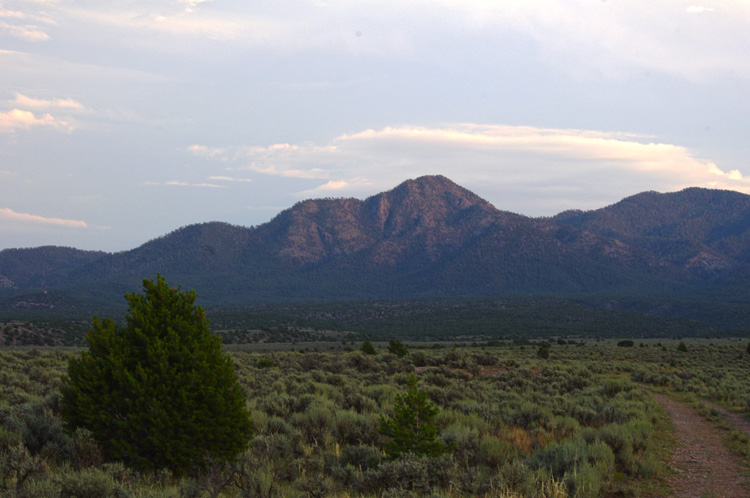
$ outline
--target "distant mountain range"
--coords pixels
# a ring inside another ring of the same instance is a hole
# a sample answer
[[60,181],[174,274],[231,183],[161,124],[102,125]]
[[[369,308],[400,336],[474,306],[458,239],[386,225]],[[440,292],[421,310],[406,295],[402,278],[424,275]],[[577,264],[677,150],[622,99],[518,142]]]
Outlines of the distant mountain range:
[[593,306],[637,310],[657,315],[686,317],[729,328],[746,328],[744,315],[750,307],[750,197],[736,192],[691,188],[675,193],[646,192],[629,197],[613,205],[593,211],[568,211],[550,218],[532,218],[498,210],[488,202],[442,176],[427,176],[404,182],[392,190],[364,199],[327,199],[302,201],[265,224],[251,228],[216,222],[186,226],[132,250],[116,253],[84,251],[57,246],[0,251],[0,313],[4,316],[29,315],[89,316],[93,313],[121,309],[125,292],[140,290],[141,278],[163,274],[169,282],[195,289],[206,306],[236,306],[286,302],[504,296],[538,296],[570,299]]

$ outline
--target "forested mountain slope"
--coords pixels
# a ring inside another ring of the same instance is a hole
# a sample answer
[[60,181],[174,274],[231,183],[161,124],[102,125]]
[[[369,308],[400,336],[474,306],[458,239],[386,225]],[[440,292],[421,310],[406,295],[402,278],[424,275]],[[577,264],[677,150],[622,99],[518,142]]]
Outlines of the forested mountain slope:
[[[743,290],[750,274],[750,196],[733,192],[692,188],[672,194],[642,193],[593,212],[569,211],[551,218],[532,218],[495,209],[490,203],[441,176],[428,176],[404,182],[392,190],[364,199],[327,199],[302,201],[259,227],[244,227],[215,222],[184,227],[132,250],[113,254],[54,247],[0,251],[0,310],[7,315],[23,310],[88,311],[120,304],[122,292],[139,289],[141,279],[161,273],[169,281],[196,290],[204,303],[214,306],[283,302],[532,295],[565,297],[622,307],[653,302],[691,303],[734,296],[733,305],[750,306]],[[670,304],[668,314],[681,314]]]

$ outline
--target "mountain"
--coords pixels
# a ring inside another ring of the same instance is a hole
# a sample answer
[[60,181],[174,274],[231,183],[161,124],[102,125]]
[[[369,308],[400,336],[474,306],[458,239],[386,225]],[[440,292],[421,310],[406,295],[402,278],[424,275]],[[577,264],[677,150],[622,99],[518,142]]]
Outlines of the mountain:
[[600,306],[653,308],[657,302],[665,314],[680,315],[679,306],[664,307],[664,298],[692,312],[696,301],[735,295],[733,303],[750,306],[745,284],[750,277],[750,196],[732,192],[694,188],[671,194],[643,193],[596,211],[569,211],[550,218],[532,218],[498,210],[482,198],[441,176],[428,176],[406,181],[392,190],[364,199],[327,199],[303,201],[284,211],[265,224],[250,228],[215,222],[184,227],[127,252],[107,253],[52,247],[0,251],[0,313],[8,315],[39,312],[84,314],[123,306],[122,293],[140,289],[140,279],[161,273],[168,281],[195,289],[205,305],[220,306],[283,302],[496,296],[555,296],[585,301]]
[[607,237],[615,238],[635,247],[648,251],[673,264],[687,269],[709,273],[721,273],[747,264],[750,257],[750,196],[736,192],[695,188],[689,188],[680,192],[665,194],[647,192],[629,197],[609,207],[587,212],[565,212],[555,217],[553,221]]

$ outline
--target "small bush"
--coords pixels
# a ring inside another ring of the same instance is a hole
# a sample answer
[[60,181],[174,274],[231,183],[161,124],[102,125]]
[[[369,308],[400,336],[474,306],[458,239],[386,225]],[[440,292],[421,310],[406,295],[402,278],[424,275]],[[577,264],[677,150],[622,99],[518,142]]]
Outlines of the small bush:
[[510,443],[492,436],[486,434],[481,437],[479,445],[479,459],[488,465],[496,467],[501,467],[512,458],[516,453]]
[[104,461],[103,451],[92,435],[91,431],[83,428],[77,428],[72,437],[73,461],[74,467],[79,470],[84,468],[100,466]]
[[47,470],[47,465],[40,455],[32,455],[26,447],[18,440],[5,448],[0,449],[0,489],[7,488],[13,485],[18,492],[22,489],[27,482],[33,481],[36,477],[46,474]]
[[241,457],[241,461],[235,482],[243,498],[268,498],[278,496],[278,483],[276,474],[271,463],[265,460],[257,464],[253,464],[248,460]]
[[450,459],[446,457],[433,459],[424,457],[420,457],[410,453],[405,453],[394,460],[382,464],[376,469],[367,470],[364,477],[364,485],[368,491],[373,491],[386,489],[397,489],[403,492],[426,493],[448,482],[453,474],[453,465]]
[[257,361],[256,367],[260,369],[270,368],[277,367],[276,363],[272,360],[264,356],[260,357]]
[[398,339],[393,339],[389,341],[388,349],[388,353],[389,352],[399,357],[403,357],[408,354],[408,350],[406,346]]
[[90,468],[74,472],[65,473],[62,477],[60,484],[60,498],[107,498],[116,496],[114,492],[118,489],[113,481],[112,476],[99,469]]
[[368,355],[375,355],[378,353],[377,352],[374,346],[370,340],[365,340],[362,345],[360,349],[360,351]]
[[350,465],[363,471],[373,468],[375,468],[380,464],[381,458],[381,452],[376,448],[372,446],[358,445],[360,446],[347,446],[341,453],[339,460],[342,466]]
[[386,447],[386,452],[393,459],[403,453],[412,453],[419,455],[436,456],[449,450],[450,447],[437,440],[438,431],[434,419],[440,410],[428,398],[426,392],[417,388],[417,379],[413,374],[408,381],[408,391],[397,396],[393,407],[394,415],[388,419],[381,417],[380,424],[380,432],[391,438]]

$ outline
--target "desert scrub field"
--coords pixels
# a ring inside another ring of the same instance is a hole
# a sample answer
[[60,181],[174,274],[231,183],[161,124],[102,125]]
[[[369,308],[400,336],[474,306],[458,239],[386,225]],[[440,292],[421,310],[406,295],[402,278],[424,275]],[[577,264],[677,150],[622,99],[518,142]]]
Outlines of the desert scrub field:
[[[245,391],[254,426],[254,436],[247,449],[231,467],[213,461],[189,478],[178,479],[164,471],[148,474],[133,472],[116,462],[109,463],[85,429],[66,435],[60,417],[59,381],[73,352],[53,349],[0,350],[0,496],[33,497],[376,496],[446,496],[575,497],[665,495],[665,446],[667,442],[663,412],[649,393],[648,383],[667,391],[690,392],[741,411],[748,411],[750,362],[745,343],[687,343],[686,351],[679,350],[677,342],[620,348],[613,343],[591,343],[565,344],[460,348],[419,349],[413,346],[403,358],[379,349],[375,356],[358,351],[314,353],[284,352],[264,353],[232,352],[237,374]],[[439,440],[451,450],[436,457],[405,454],[389,459],[384,449],[390,439],[380,432],[381,418],[391,417],[397,397],[407,391],[410,377],[416,373],[417,387],[440,409],[435,418]],[[540,349],[549,351],[543,360]]]

